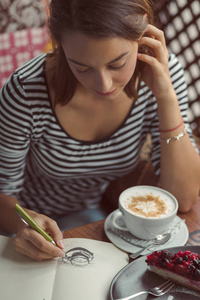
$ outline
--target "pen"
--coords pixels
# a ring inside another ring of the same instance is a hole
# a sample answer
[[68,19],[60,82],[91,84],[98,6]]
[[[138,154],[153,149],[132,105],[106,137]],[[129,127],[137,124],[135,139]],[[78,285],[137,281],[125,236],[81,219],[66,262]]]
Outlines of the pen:
[[42,229],[32,217],[19,205],[17,204],[15,204],[15,210],[18,215],[20,218],[25,224],[30,226],[39,233],[48,241],[52,243],[52,244],[56,246],[56,244],[52,237]]

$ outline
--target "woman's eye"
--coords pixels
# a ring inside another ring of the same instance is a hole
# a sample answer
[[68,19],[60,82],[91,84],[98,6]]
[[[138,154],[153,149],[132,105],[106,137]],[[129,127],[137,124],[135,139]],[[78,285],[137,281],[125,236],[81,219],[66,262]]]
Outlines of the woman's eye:
[[117,70],[121,69],[126,65],[126,61],[125,63],[119,66],[114,67],[116,66],[110,66],[110,69]]
[[[123,68],[126,64],[126,62],[121,65],[119,66],[109,66],[110,69],[114,70],[118,70]],[[77,73],[81,73],[79,74],[84,73],[85,73],[89,71],[90,69],[91,68],[84,69],[80,70],[82,69],[78,69],[76,68]]]
[[87,69],[81,70],[77,69],[75,70],[79,73],[85,73],[90,69]]

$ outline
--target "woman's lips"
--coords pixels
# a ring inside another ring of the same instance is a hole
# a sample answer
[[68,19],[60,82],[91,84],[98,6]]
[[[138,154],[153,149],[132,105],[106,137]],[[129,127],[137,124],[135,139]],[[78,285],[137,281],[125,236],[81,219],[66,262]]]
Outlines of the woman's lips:
[[107,93],[104,93],[96,91],[99,95],[104,96],[108,96],[112,94],[116,91],[116,89],[112,91]]

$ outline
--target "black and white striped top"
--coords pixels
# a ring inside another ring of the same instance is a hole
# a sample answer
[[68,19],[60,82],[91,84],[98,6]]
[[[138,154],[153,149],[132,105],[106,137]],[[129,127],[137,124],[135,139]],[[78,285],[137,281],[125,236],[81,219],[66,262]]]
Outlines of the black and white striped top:
[[[0,180],[0,193],[16,196],[23,206],[48,215],[61,215],[85,208],[94,208],[98,206],[104,191],[110,181],[133,170],[139,159],[141,148],[148,132],[152,134],[152,159],[157,175],[159,175],[160,155],[160,146],[158,126],[157,103],[152,93],[142,82],[139,91],[139,99],[132,107],[125,121],[111,136],[103,140],[88,142],[80,141],[73,138],[64,130],[57,119],[51,104],[44,71],[44,65],[45,53],[33,59],[15,72],[1,90],[0,99]],[[188,126],[186,112],[188,105],[186,86],[183,75],[183,71],[175,55],[169,55],[169,65],[172,82],[178,96],[180,108],[186,125]],[[191,134],[189,127],[187,131]]]

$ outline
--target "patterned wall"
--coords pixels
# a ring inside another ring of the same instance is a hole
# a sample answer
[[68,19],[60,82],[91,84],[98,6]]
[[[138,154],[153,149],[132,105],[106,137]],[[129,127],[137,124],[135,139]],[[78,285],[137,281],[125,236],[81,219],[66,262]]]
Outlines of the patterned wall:
[[21,66],[34,57],[38,55],[43,52],[47,44],[48,40],[48,35],[44,27],[40,27],[36,28],[30,28],[24,29],[9,33],[0,34],[0,89],[8,78],[14,71],[16,69]]
[[189,105],[188,118],[196,135],[200,137],[200,40],[199,36],[200,28],[200,0],[155,0],[158,10],[159,27],[165,32],[166,41],[169,51],[175,53],[178,57],[185,71],[185,78],[188,85]]
[[0,89],[12,72],[32,58],[43,52],[48,41],[48,35],[44,26],[45,24],[45,9],[43,0],[0,0]]
[[0,3],[0,33],[11,32],[27,28],[40,27],[44,25],[45,21],[45,12],[43,0],[1,0]]

